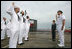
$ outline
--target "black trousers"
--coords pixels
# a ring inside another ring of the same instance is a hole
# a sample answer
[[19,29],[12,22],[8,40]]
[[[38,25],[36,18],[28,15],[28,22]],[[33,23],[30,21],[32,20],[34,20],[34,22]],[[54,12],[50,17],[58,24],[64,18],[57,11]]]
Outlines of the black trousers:
[[55,30],[52,30],[52,39],[54,42],[56,38],[56,34]]

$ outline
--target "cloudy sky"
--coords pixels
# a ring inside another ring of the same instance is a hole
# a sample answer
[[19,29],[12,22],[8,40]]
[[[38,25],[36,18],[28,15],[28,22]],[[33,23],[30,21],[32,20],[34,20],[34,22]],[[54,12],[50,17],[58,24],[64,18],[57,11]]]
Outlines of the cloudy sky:
[[4,17],[8,18],[9,20],[10,18],[10,17],[6,12],[6,10],[10,5],[11,7],[11,3],[14,2],[16,6],[19,6],[20,8],[20,10],[27,10],[28,14],[29,15],[31,19],[36,19],[37,21],[37,28],[40,29],[46,29],[46,30],[51,28],[51,24],[53,19],[55,19],[55,16],[58,10],[62,10],[64,15],[66,16],[66,28],[71,27],[71,2],[69,1],[1,1],[1,18]]

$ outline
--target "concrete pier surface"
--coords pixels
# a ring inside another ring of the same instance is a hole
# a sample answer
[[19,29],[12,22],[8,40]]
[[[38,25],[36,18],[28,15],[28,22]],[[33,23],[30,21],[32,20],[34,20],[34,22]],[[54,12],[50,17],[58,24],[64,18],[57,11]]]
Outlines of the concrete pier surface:
[[[52,42],[54,41],[52,41],[51,32],[29,32],[29,41],[24,41],[24,38],[23,40],[24,44],[22,45],[17,45],[17,48],[61,48],[59,47],[58,46],[57,44],[59,43],[58,38],[58,33],[56,33],[56,41]],[[65,47],[61,47],[64,48],[71,48],[71,33],[65,32]],[[9,38],[6,37],[5,40],[1,40],[1,48],[8,48],[9,46]]]

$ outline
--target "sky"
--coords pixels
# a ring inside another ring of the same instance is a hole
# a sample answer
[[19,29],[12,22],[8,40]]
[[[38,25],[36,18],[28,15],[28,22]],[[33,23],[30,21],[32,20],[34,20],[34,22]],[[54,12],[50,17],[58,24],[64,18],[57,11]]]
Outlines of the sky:
[[37,29],[45,30],[44,29],[46,30],[51,29],[52,20],[55,20],[55,15],[56,15],[58,10],[62,10],[64,15],[65,15],[66,19],[66,26],[65,24],[66,28],[72,27],[71,26],[71,1],[1,1],[1,20],[3,16],[4,17],[7,17],[5,18],[10,19],[10,16],[6,13],[6,9],[10,7],[12,3],[13,2],[14,2],[16,6],[20,7],[20,11],[25,10],[27,10],[27,12],[31,19],[33,19],[37,20]]

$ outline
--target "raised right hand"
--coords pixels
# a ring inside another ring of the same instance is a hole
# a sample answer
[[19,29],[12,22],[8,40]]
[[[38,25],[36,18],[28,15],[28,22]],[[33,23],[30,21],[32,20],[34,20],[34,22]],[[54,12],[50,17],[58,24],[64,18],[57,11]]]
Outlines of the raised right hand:
[[13,7],[14,6],[14,2],[12,2]]

